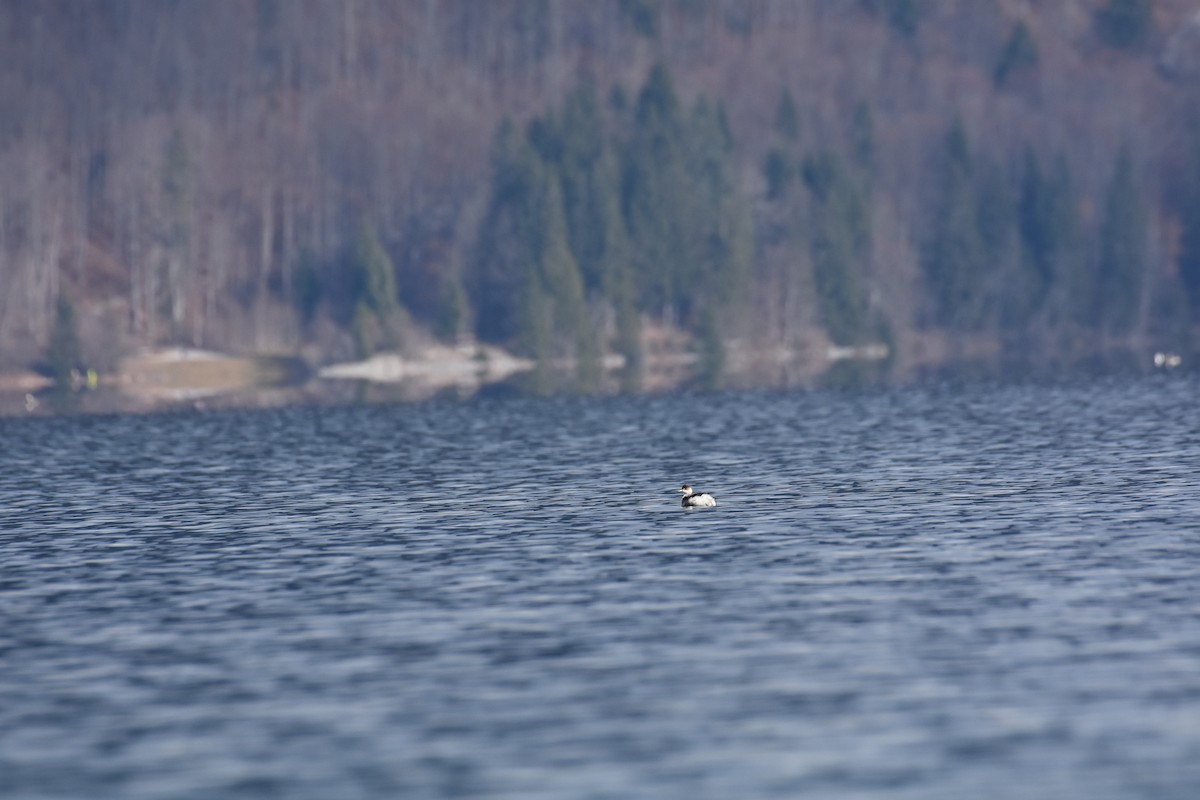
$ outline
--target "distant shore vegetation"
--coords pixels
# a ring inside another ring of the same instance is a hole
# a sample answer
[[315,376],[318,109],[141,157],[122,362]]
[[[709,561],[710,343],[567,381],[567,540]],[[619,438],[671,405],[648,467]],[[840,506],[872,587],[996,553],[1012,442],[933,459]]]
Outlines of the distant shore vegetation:
[[1163,0],[1073,0],[1036,9],[1017,1],[972,5],[870,0],[829,5],[758,0],[336,4],[313,0],[180,4],[121,0],[102,4],[5,4],[0,10],[3,107],[14,110],[0,126],[0,371],[37,367],[60,386],[96,371],[103,375],[141,347],[192,347],[243,355],[286,355],[316,366],[429,350],[429,344],[497,346],[532,365],[528,385],[538,392],[644,389],[648,365],[688,355],[696,385],[745,381],[777,382],[812,373],[811,363],[886,352],[881,369],[903,370],[979,357],[1065,363],[1127,349],[1192,353],[1200,298],[1200,137],[1195,108],[1200,26],[1186,3]]

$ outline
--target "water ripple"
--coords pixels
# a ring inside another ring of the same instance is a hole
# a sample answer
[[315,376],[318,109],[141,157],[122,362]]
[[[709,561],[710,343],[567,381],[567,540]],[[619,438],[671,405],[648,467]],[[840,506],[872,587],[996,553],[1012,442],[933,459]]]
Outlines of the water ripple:
[[[606,797],[1191,798],[1200,782],[1200,539],[1198,386],[1188,378],[1079,385],[940,387],[863,394],[766,392],[668,397],[483,401],[460,404],[0,422],[0,795],[16,797]],[[719,508],[683,511],[673,491],[684,479],[718,494]]]

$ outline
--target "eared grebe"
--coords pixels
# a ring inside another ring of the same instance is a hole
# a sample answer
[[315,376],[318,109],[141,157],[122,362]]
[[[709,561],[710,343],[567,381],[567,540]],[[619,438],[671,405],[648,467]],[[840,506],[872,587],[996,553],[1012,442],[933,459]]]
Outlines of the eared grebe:
[[693,490],[689,484],[683,484],[679,491],[682,493],[681,505],[684,507],[710,507],[718,505],[715,498],[710,494]]

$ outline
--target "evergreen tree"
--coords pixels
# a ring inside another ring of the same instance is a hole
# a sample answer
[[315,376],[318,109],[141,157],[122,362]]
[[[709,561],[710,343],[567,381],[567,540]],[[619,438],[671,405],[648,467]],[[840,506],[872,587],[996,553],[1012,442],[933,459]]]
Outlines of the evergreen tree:
[[1022,258],[1019,229],[1019,193],[1011,178],[1012,171],[992,161],[983,161],[976,169],[976,198],[983,273],[980,278],[984,298],[993,298],[997,307],[997,321],[1008,328],[1018,328],[1028,323],[1044,301],[1047,284]]
[[796,106],[790,90],[785,87],[781,94],[776,113],[775,129],[786,141],[796,141],[799,136],[799,118]]
[[1200,318],[1200,133],[1193,132],[1191,145],[1190,160],[1186,173],[1186,179],[1181,190],[1180,207],[1182,227],[1181,235],[1180,270],[1180,277],[1187,292],[1192,318]]
[[873,171],[875,164],[875,151],[876,147],[874,119],[869,105],[863,101],[856,106],[851,124],[850,139],[853,158],[856,166],[868,175]]
[[699,384],[706,389],[715,389],[720,388],[724,373],[726,359],[722,332],[714,310],[709,308],[703,312],[698,328],[699,350],[699,367],[697,377]]
[[[688,235],[690,268],[686,274],[686,289],[680,297],[687,321],[704,335],[722,337],[729,322],[738,316],[746,295],[753,259],[753,226],[749,209],[744,199],[735,191],[731,174],[732,141],[723,104],[700,97],[690,113],[687,134],[687,161],[691,188],[687,194],[690,203],[683,207],[686,214],[685,225]],[[712,363],[724,364],[723,358]]]
[[1147,239],[1146,216],[1134,176],[1131,153],[1127,145],[1120,150],[1106,197],[1103,223],[1100,233],[1100,250],[1097,268],[1094,301],[1094,320],[1097,325],[1115,333],[1128,333],[1136,322],[1142,287]]
[[[581,277],[568,243],[560,190],[556,182],[549,178],[542,210],[541,228],[543,236],[535,296],[551,305],[552,333],[565,335],[571,343],[577,366],[576,376],[579,387],[586,392],[598,387],[600,372],[600,352],[588,318]],[[546,352],[541,342],[535,342],[531,348],[543,358]],[[539,315],[545,313],[539,308],[532,311]]]
[[659,31],[659,5],[658,0],[619,0],[618,9],[629,21],[635,31],[640,35],[648,39],[656,39]]
[[310,326],[324,295],[320,266],[312,250],[306,248],[300,252],[295,271],[294,290],[294,301],[304,327]]
[[1041,279],[1048,282],[1052,276],[1052,263],[1055,247],[1055,232],[1054,207],[1055,201],[1049,181],[1043,176],[1036,154],[1031,148],[1027,147],[1024,155],[1023,168],[1018,206],[1018,227],[1024,251]]
[[767,182],[767,197],[771,200],[777,200],[784,196],[795,175],[796,170],[792,161],[782,149],[772,147],[765,158],[763,166],[763,175]]
[[584,281],[585,291],[611,299],[616,272],[627,268],[628,251],[624,223],[620,213],[620,184],[617,161],[610,144],[604,135],[605,125],[593,86],[589,84],[568,96],[555,127],[556,144],[544,157],[554,168],[560,184],[570,247]]
[[1057,255],[1056,200],[1051,181],[1043,175],[1040,164],[1032,148],[1027,148],[1023,158],[1023,165],[1016,205],[1016,227],[1020,246],[1014,279],[1006,292],[1006,316],[1009,323],[1024,323],[1039,310],[1054,279],[1054,263]]
[[476,332],[481,339],[492,341],[510,341],[518,337],[527,326],[523,310],[530,307],[531,301],[528,296],[529,272],[537,266],[541,251],[540,222],[541,194],[545,183],[541,163],[527,139],[509,120],[504,120],[498,129],[492,149],[492,188],[489,208],[481,226],[468,288],[476,314]]
[[730,141],[723,111],[705,98],[700,97],[689,115],[684,142],[688,190],[684,194],[685,205],[681,206],[683,228],[687,247],[683,285],[679,296],[685,309],[692,307],[698,296],[721,284],[729,262],[729,243],[722,235],[724,204],[730,189],[727,165]]
[[77,329],[77,317],[74,305],[66,295],[60,293],[56,302],[55,319],[47,352],[47,359],[55,384],[54,391],[63,395],[72,389],[72,373],[79,367],[80,357],[80,350]]
[[918,28],[922,12],[920,0],[862,0],[863,6],[871,12],[882,15],[894,30],[907,38],[914,36]]
[[965,130],[960,122],[956,122],[946,138],[941,191],[934,219],[933,237],[925,257],[925,272],[928,286],[934,302],[936,322],[960,331],[978,329],[986,323],[987,299],[985,294],[986,248],[980,229],[972,162]]
[[159,311],[172,324],[172,336],[181,336],[189,287],[187,280],[190,241],[191,187],[189,155],[182,133],[175,129],[165,143],[161,173],[161,193],[162,199],[159,242],[163,251],[162,278],[161,285],[166,294],[156,299],[160,305]]
[[1037,46],[1033,37],[1024,21],[1018,21],[1014,26],[993,73],[993,82],[996,87],[1002,87],[1013,74],[1025,69],[1034,67],[1038,63],[1039,57]]
[[637,309],[628,238],[619,205],[619,198],[616,192],[604,192],[605,201],[602,222],[606,229],[601,271],[604,276],[604,293],[613,306],[616,316],[616,336],[615,349],[626,359],[621,375],[621,388],[631,391],[641,387],[643,360],[641,337],[641,317]]
[[553,391],[555,385],[552,372],[552,363],[554,343],[554,325],[552,304],[538,281],[530,279],[524,288],[521,300],[522,314],[520,318],[521,331],[520,336],[526,353],[534,359],[535,367],[531,380],[531,390],[536,394],[545,395]]
[[354,250],[354,262],[359,290],[355,318],[364,355],[368,355],[374,348],[371,343],[372,338],[367,331],[372,320],[379,326],[383,346],[394,348],[400,345],[402,313],[398,300],[394,264],[380,242],[374,225],[364,220],[360,223]]
[[1026,148],[1017,207],[1017,227],[1021,246],[1018,284],[1031,294],[1031,313],[1039,310],[1047,293],[1055,286],[1061,286],[1076,302],[1090,292],[1081,284],[1082,276],[1078,270],[1076,200],[1071,184],[1069,163],[1060,153],[1050,174],[1044,174],[1033,148]]
[[493,152],[493,182],[492,201],[482,229],[476,257],[474,291],[478,293],[477,329],[481,338],[517,343],[539,363],[534,386],[547,391],[554,357],[575,356],[578,385],[587,391],[599,384],[600,349],[588,318],[583,281],[570,244],[564,204],[564,182],[579,189],[580,206],[586,206],[586,176],[574,173],[565,181],[562,175],[568,163],[575,169],[580,165],[566,158],[568,144],[558,121],[548,117],[535,120],[524,137],[510,124],[501,126]]
[[[561,111],[535,123],[530,137],[560,189],[562,216],[565,221],[570,252],[582,281],[581,304],[589,297],[603,298],[616,312],[618,327],[617,349],[636,367],[640,342],[629,272],[629,248],[620,205],[618,167],[612,148],[605,136],[605,124],[593,86],[586,84],[567,97]],[[576,336],[579,371],[577,383],[584,391],[597,388],[600,380],[601,349],[599,341],[589,326],[582,336]]]
[[439,312],[437,318],[437,334],[444,340],[453,340],[462,335],[467,327],[469,314],[469,304],[464,286],[456,270],[445,279],[441,287]]
[[1106,5],[1097,12],[1096,21],[1100,36],[1110,46],[1123,49],[1132,49],[1142,44],[1148,36],[1152,22],[1152,0],[1107,0]]
[[808,157],[805,161],[804,174],[814,201],[811,206],[813,214],[811,248],[817,296],[826,329],[834,343],[850,345],[862,343],[867,331],[867,309],[860,278],[860,266],[868,256],[870,244],[870,225],[866,205],[851,175],[836,155],[827,152]]
[[653,312],[681,312],[681,300],[689,270],[687,232],[683,218],[684,210],[690,203],[687,168],[683,146],[685,131],[673,83],[665,66],[658,64],[652,70],[636,102],[634,132],[626,153],[622,190],[622,209],[632,243],[639,295],[643,307]]

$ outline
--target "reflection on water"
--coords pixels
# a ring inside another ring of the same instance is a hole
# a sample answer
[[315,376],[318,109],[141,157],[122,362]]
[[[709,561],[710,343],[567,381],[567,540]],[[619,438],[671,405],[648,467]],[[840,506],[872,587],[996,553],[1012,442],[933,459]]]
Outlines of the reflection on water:
[[[1196,381],[1183,376],[1060,386],[972,387],[874,392],[736,393],[668,397],[504,399],[418,405],[0,421],[0,797],[631,797],[1191,798],[1200,782],[1200,622],[1198,610],[1200,421]],[[718,494],[719,508],[682,511],[675,489],[686,480]]]
[[[800,360],[790,351],[764,351],[742,343],[731,352],[703,358],[693,353],[663,353],[628,366],[618,356],[606,359],[599,374],[581,373],[573,363],[539,365],[488,346],[436,346],[419,358],[409,359],[382,353],[365,361],[314,368],[299,358],[272,356],[238,358],[177,347],[128,359],[117,374],[80,376],[71,390],[59,389],[40,375],[0,376],[0,417],[58,414],[269,408],[303,405],[379,404],[566,394],[582,395],[751,388],[857,390],[937,383],[1024,382],[1130,378],[1187,369],[1187,360],[1171,350],[1152,353],[1111,348],[1100,352],[1047,351],[1009,343],[1008,350],[997,345],[987,358],[922,361],[917,355],[899,353],[891,343],[855,348],[830,347],[830,359]],[[24,388],[29,380],[39,388]]]

